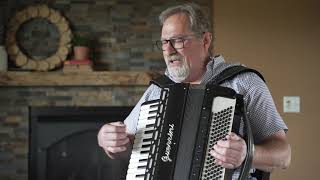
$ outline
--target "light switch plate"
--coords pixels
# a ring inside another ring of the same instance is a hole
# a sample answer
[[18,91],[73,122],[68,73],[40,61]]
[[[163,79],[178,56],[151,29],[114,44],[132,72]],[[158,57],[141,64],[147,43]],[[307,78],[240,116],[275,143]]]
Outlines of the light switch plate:
[[283,99],[283,111],[286,113],[299,113],[300,111],[300,96],[284,96]]

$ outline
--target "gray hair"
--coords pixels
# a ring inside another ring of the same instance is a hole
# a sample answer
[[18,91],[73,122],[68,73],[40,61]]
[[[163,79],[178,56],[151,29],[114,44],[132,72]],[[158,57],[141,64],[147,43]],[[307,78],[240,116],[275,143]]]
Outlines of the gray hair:
[[186,14],[189,18],[191,27],[191,31],[195,33],[196,35],[200,36],[205,32],[211,32],[211,24],[209,19],[207,15],[203,12],[199,6],[193,3],[187,3],[185,4],[179,5],[167,8],[167,9],[162,12],[159,16],[159,18],[161,26],[162,26],[165,20],[169,17],[173,15],[178,13],[182,13]]

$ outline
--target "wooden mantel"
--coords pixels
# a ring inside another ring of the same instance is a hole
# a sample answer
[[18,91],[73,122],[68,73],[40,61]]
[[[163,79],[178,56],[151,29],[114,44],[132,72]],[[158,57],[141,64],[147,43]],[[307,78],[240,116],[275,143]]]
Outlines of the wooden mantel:
[[11,86],[97,86],[114,85],[118,86],[143,85],[148,85],[150,80],[158,76],[159,73],[144,71],[139,72],[137,71],[112,71],[80,72],[72,72],[68,73],[62,72],[12,72],[0,72],[0,87]]

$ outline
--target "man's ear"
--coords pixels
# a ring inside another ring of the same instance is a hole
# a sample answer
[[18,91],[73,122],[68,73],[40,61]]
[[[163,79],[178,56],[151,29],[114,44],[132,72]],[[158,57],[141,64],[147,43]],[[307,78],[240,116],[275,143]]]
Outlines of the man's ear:
[[209,32],[204,32],[203,39],[203,41],[205,49],[209,49],[211,44],[212,38],[212,34]]

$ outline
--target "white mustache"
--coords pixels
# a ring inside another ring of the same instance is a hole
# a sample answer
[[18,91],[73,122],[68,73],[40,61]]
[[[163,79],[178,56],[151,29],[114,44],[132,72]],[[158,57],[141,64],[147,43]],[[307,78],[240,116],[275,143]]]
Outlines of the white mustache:
[[183,59],[183,57],[179,55],[170,55],[172,56],[167,56],[167,59],[169,62],[175,60],[182,61]]

